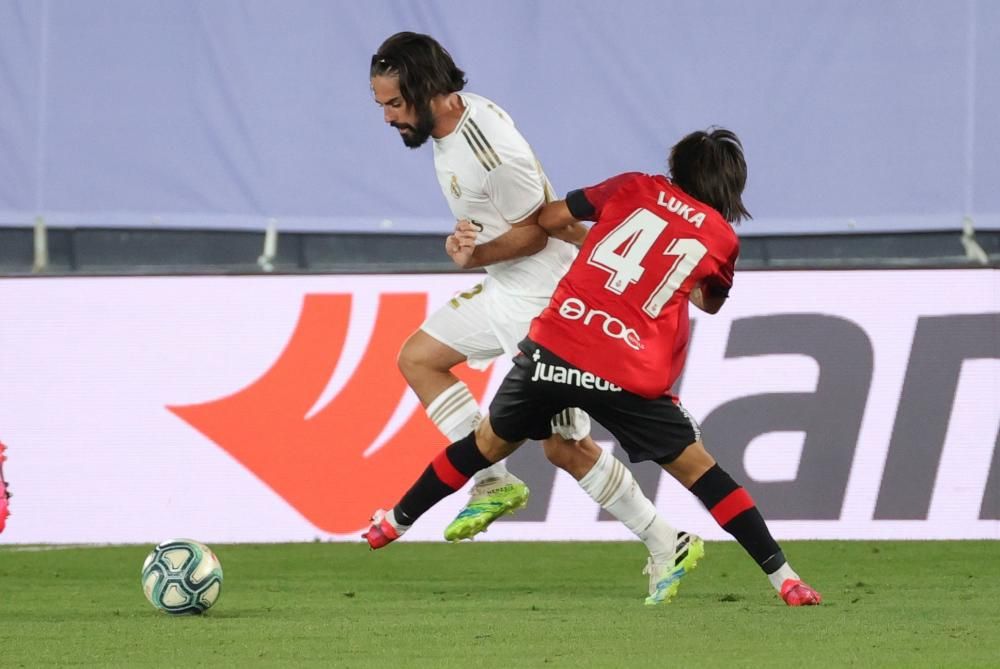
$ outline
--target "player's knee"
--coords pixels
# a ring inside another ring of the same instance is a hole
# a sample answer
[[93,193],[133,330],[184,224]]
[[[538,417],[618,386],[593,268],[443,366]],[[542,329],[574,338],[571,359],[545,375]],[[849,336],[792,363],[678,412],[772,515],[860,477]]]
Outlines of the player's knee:
[[418,362],[417,358],[412,351],[408,347],[405,343],[397,355],[396,361],[398,369],[407,380],[411,379],[418,369]]
[[418,344],[417,345],[412,338],[406,341],[397,356],[397,366],[404,377],[409,381],[419,377],[428,370],[428,358],[423,352]]
[[396,357],[396,365],[399,369],[399,371],[407,381],[411,381],[415,375],[419,374],[419,363],[416,357],[411,351],[407,350],[405,343]]
[[668,463],[661,463],[662,467],[685,487],[690,489],[692,485],[696,482],[708,471],[716,465],[716,461],[705,448],[702,442],[698,441],[687,447],[674,459]]
[[404,343],[397,356],[397,367],[412,387],[414,381],[436,373],[446,373],[463,359],[459,354],[432,341],[419,330],[409,337]]

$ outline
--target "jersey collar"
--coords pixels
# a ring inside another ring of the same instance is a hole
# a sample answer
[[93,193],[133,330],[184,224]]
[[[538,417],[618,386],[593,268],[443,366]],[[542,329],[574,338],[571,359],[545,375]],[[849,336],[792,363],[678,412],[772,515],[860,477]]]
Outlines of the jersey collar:
[[463,113],[452,132],[440,138],[433,138],[436,143],[444,142],[455,136],[460,132],[467,120],[471,116],[472,105],[470,100],[460,93],[457,93],[462,101],[464,108]]

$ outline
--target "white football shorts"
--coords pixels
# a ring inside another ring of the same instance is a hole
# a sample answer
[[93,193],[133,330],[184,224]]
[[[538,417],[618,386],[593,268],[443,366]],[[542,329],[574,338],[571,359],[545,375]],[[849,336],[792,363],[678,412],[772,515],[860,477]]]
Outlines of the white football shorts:
[[[460,293],[430,314],[421,326],[422,331],[466,356],[468,365],[474,369],[484,370],[498,358],[505,355],[511,358],[518,353],[517,344],[526,337],[532,319],[540,313],[549,302],[549,298],[512,297],[504,294],[488,284],[480,283],[468,290]],[[578,440],[590,434],[590,420],[586,413],[578,409],[569,409],[554,418],[552,424],[553,432],[566,439]]]

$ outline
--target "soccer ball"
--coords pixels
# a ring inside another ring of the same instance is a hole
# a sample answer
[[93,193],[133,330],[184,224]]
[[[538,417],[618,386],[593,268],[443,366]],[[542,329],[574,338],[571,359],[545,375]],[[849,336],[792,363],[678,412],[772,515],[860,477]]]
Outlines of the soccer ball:
[[220,596],[223,577],[222,565],[211,549],[199,542],[186,539],[175,539],[158,544],[147,557],[143,565],[141,579],[144,595],[154,607],[169,614],[200,614],[212,606]]

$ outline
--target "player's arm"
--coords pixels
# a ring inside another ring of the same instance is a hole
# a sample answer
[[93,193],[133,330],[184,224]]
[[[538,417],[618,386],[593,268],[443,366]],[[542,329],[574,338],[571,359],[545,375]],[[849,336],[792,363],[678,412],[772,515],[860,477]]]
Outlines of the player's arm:
[[[513,259],[532,255],[540,251],[546,246],[548,237],[538,224],[539,213],[540,209],[536,209],[524,219],[512,224],[511,229],[488,242],[474,246],[465,264],[461,264],[456,256],[451,255],[460,266],[468,269],[482,267]],[[459,221],[456,234],[463,229],[468,233],[470,227],[476,232],[476,223],[467,221]],[[465,240],[470,237],[466,233]]]
[[[533,156],[525,155],[504,156],[500,164],[488,171],[483,187],[490,202],[499,214],[507,221],[513,221],[510,229],[488,242],[475,246],[471,253],[450,254],[459,266],[467,268],[482,267],[535,254],[545,248],[549,236],[537,225],[539,212],[546,198],[545,183]],[[456,231],[457,235],[460,227],[476,223],[460,221]],[[469,239],[467,235],[461,242],[466,245]]]
[[574,216],[565,200],[559,200],[546,204],[542,209],[538,221],[539,225],[548,235],[574,244],[578,246],[582,245],[589,231],[588,227],[584,225]]
[[718,312],[728,298],[728,289],[724,290],[717,286],[703,282],[699,282],[691,291],[689,296],[691,303],[701,310],[710,314],[714,314]]
[[565,199],[545,204],[538,224],[550,235],[579,246],[583,244],[589,232],[589,227],[580,222],[597,222],[606,203],[624,185],[636,177],[639,173],[624,173],[608,179],[594,186],[569,191]]
[[720,266],[717,273],[706,277],[697,283],[689,295],[690,301],[699,309],[710,314],[715,314],[720,310],[728,298],[733,281],[735,266],[739,251],[738,241],[730,253],[725,263]]

